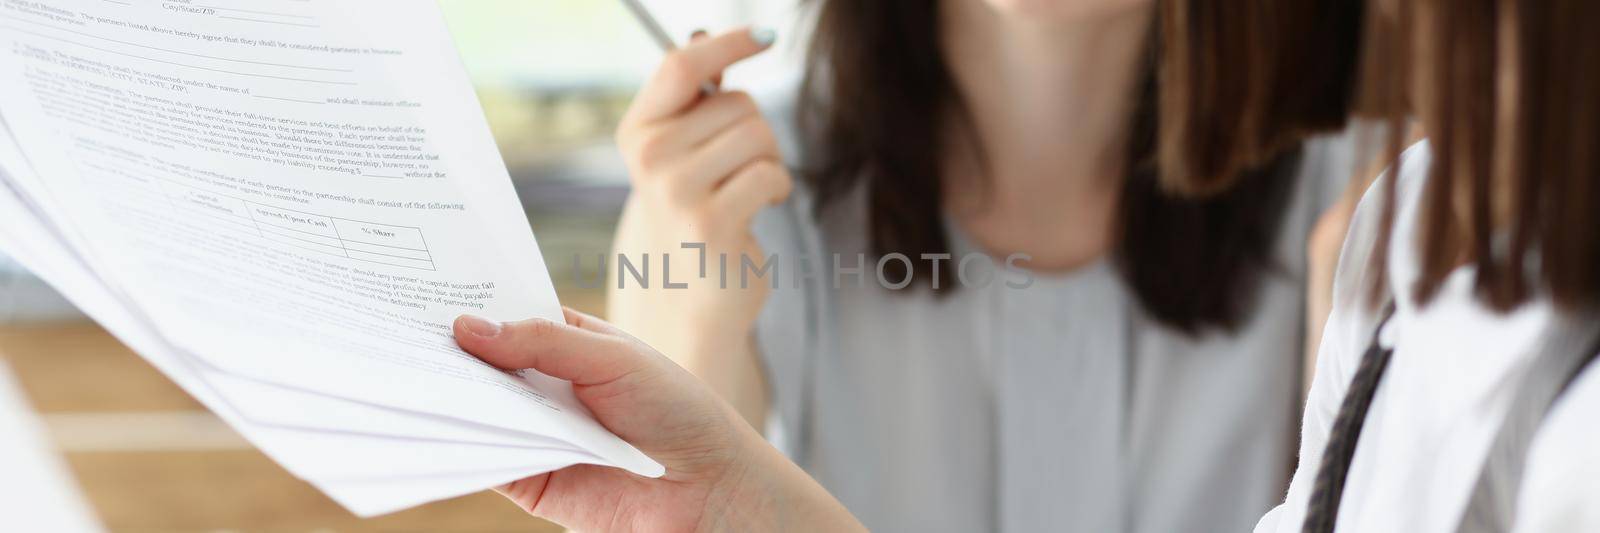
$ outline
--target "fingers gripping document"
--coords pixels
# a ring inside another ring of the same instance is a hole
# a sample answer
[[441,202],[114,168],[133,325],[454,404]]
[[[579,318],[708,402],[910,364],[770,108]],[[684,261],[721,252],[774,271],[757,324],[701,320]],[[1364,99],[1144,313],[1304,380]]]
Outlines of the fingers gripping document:
[[530,371],[506,374],[458,350],[448,324],[462,312],[509,320],[534,316],[561,321],[561,311],[532,233],[437,10],[428,0],[314,0],[235,8],[229,3],[0,0],[0,161],[5,187],[0,188],[0,247],[25,263],[279,462],[360,514],[382,513],[578,463],[614,466],[643,475],[661,475],[662,467],[598,425],[575,398],[568,383]]

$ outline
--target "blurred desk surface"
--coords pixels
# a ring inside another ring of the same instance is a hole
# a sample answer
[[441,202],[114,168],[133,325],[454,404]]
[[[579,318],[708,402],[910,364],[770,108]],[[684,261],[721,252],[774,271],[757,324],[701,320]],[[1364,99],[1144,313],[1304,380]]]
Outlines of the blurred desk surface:
[[[31,325],[0,325],[0,355],[11,365],[34,407],[40,412],[103,523],[113,531],[560,531],[555,525],[532,518],[494,493],[485,492],[369,520],[359,520],[255,450],[161,374],[96,325],[88,322],[62,322]],[[592,310],[596,300],[563,296],[564,301]]]

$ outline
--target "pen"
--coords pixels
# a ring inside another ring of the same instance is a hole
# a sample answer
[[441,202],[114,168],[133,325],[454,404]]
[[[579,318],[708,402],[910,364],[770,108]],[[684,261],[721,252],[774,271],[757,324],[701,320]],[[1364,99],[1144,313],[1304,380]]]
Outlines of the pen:
[[[639,0],[621,0],[628,10],[664,52],[670,52],[677,49],[675,42],[657,20]],[[718,89],[712,82],[704,82],[701,86],[702,93],[708,95],[717,93]]]

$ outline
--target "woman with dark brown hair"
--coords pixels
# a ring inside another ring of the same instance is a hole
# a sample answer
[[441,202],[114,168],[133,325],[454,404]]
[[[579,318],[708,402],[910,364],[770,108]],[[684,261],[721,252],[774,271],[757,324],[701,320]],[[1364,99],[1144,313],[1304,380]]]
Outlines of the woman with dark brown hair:
[[[1600,34],[1587,27],[1600,17],[1600,4],[1585,0],[1380,0],[1367,39],[1362,108],[1386,114],[1395,128],[1415,120],[1430,138],[1397,155],[1391,172],[1372,187],[1356,212],[1336,275],[1333,309],[1321,344],[1315,381],[1304,416],[1299,467],[1284,503],[1259,520],[1257,532],[1495,532],[1600,531],[1600,355],[1600,98]],[[601,421],[668,464],[668,480],[626,480],[614,472],[562,472],[512,485],[505,492],[543,516],[588,518],[575,524],[639,523],[688,529],[860,530],[844,507],[772,450],[705,386],[634,340],[592,319],[576,317],[575,326],[487,325],[488,337],[457,328],[464,347],[505,368],[530,366],[582,381]],[[1115,510],[1141,519],[1107,526],[1107,530],[1143,529],[1144,519],[1181,512],[1183,506],[1157,493]],[[1155,469],[1155,482],[1183,488],[1188,480],[1142,457],[1110,452],[1095,458]],[[1068,522],[1079,492],[1057,487],[1038,495],[1039,505]],[[1217,92],[1245,117],[1269,108],[1273,99]],[[1176,189],[1229,185],[1200,175],[1166,174],[1163,179]],[[1171,531],[1226,530],[1204,517],[1188,523],[1164,523]],[[1211,493],[1230,494],[1252,489],[1223,479],[1207,487]],[[1204,435],[1236,443],[1255,434]],[[924,509],[962,502],[936,501]]]
[[[701,39],[670,56],[630,110],[617,134],[635,181],[615,247],[636,268],[652,255],[660,274],[648,288],[619,263],[609,302],[610,318],[705,380],[870,525],[888,531],[1149,531],[1245,529],[1282,494],[1294,438],[1292,420],[1299,404],[1308,229],[1350,176],[1349,157],[1325,141],[1299,147],[1300,135],[1341,126],[1349,92],[1350,58],[1289,58],[1233,36],[1247,24],[1313,42],[1348,40],[1356,21],[1316,19],[1302,8],[1235,13],[1203,1],[827,0],[821,2],[805,83],[794,93],[756,101],[741,92],[701,93],[724,68],[770,45],[772,33],[741,31]],[[1239,92],[1271,104],[1263,113],[1221,106]],[[1164,190],[1157,181],[1162,172],[1186,176],[1184,191]]]
[[1334,300],[1303,425],[1300,465],[1285,502],[1260,522],[1258,532],[1405,531],[1409,532],[1600,531],[1600,369],[1593,363],[1600,348],[1600,90],[1600,3],[1584,0],[1416,0],[1376,3],[1363,103],[1384,112],[1396,126],[1415,119],[1428,139],[1410,148],[1361,202],[1336,275]]

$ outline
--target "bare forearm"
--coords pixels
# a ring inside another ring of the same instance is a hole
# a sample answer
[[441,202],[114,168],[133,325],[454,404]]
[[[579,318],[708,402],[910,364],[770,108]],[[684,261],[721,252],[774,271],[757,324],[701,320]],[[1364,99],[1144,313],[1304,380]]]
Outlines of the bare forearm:
[[684,347],[681,353],[668,354],[673,360],[699,378],[721,397],[733,406],[742,418],[758,431],[763,430],[769,406],[768,389],[753,335],[747,332],[741,335],[689,335],[677,342]]
[[768,408],[768,390],[752,331],[746,320],[731,324],[698,324],[699,320],[685,320],[666,305],[658,305],[641,293],[631,293],[648,289],[613,289],[607,298],[611,322],[650,345],[703,381],[724,400],[733,405],[740,415],[757,430],[763,429]]
[[769,407],[769,391],[752,333],[741,338],[724,340],[726,347],[707,347],[701,351],[690,371],[708,383],[718,394],[735,407],[739,414],[758,431],[763,430]]
[[701,531],[741,531],[806,532],[819,531],[842,532],[863,532],[867,531],[843,505],[800,468],[765,443],[753,443],[750,449],[753,457],[743,463],[748,465],[722,495],[720,501],[726,503],[710,508],[711,518],[702,524]]

